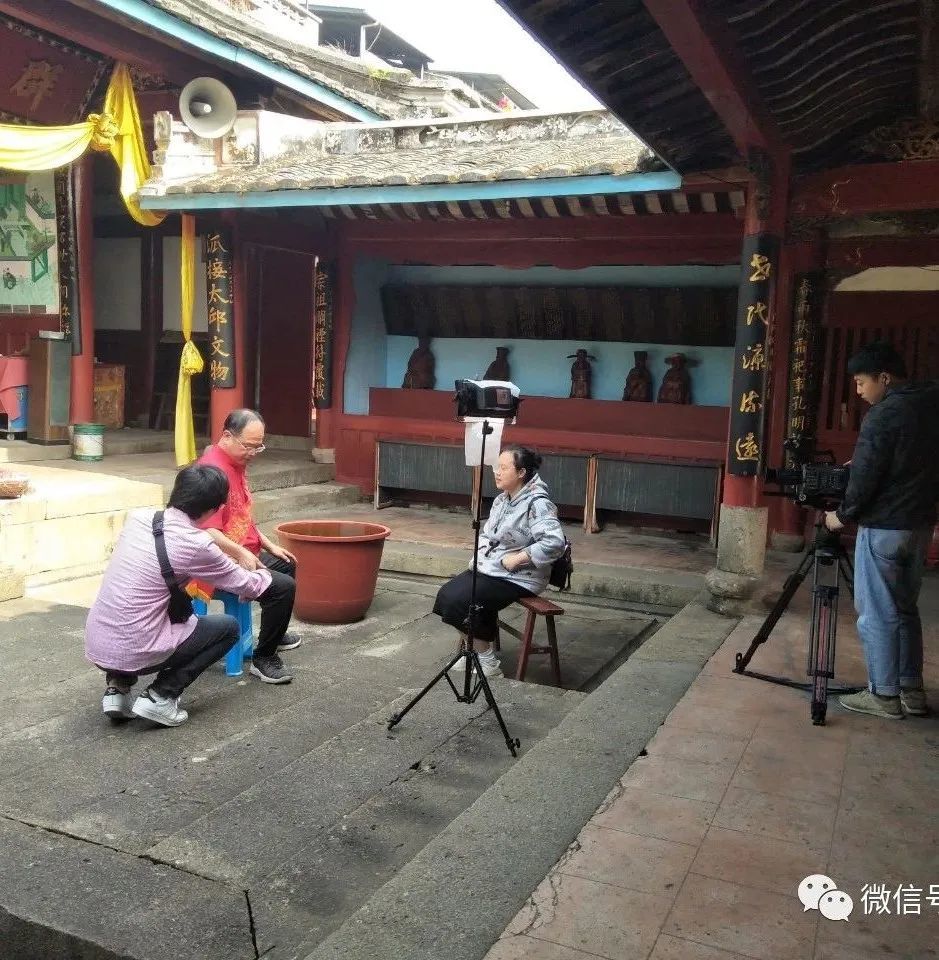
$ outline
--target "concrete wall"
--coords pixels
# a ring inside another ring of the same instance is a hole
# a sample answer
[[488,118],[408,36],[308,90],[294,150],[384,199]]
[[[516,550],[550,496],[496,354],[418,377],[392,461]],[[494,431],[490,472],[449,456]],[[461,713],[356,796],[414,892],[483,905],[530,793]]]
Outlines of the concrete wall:
[[[520,270],[492,267],[433,267],[403,266],[362,258],[356,262],[354,272],[355,303],[345,385],[345,410],[350,413],[367,413],[369,387],[401,387],[409,355],[417,345],[416,338],[386,335],[379,289],[384,283],[485,285],[676,286],[736,286],[739,280],[739,266],[598,267],[576,270],[542,267]],[[634,364],[634,350],[647,349],[656,390],[666,369],[664,357],[674,352],[684,352],[694,364],[691,369],[693,396],[695,404],[721,406],[729,403],[733,354],[733,347],[700,347],[636,343],[436,338],[432,346],[436,361],[437,387],[446,390],[456,378],[480,376],[494,357],[496,346],[509,345],[513,379],[526,395],[560,397],[569,395],[571,361],[566,356],[582,346],[595,356],[593,386],[595,399],[621,400],[625,377]]]
[[94,306],[95,330],[124,330],[139,331],[141,327],[141,242],[139,238],[96,238],[94,245]]
[[[180,237],[165,237],[163,243],[163,330],[181,330],[181,314]],[[201,244],[197,237],[194,306],[193,311],[193,331],[208,331],[207,314],[207,293],[205,268],[200,258]]]

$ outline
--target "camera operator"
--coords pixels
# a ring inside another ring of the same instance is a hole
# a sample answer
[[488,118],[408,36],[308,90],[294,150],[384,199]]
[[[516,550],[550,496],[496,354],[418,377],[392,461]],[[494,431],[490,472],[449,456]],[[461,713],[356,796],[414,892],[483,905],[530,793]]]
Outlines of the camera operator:
[[[566,544],[555,506],[547,496],[547,488],[537,472],[542,460],[534,451],[518,445],[504,447],[493,470],[496,487],[500,490],[483,529],[479,545],[474,646],[486,677],[501,676],[501,665],[491,646],[496,633],[498,612],[523,597],[540,594],[547,588],[552,563],[564,554]],[[472,569],[460,574],[443,585],[437,595],[433,610],[446,623],[456,628],[466,642],[472,587]]]
[[825,515],[827,529],[837,532],[850,522],[857,522],[854,589],[857,624],[868,671],[868,689],[838,699],[849,710],[885,718],[927,715],[924,687],[922,626],[917,606],[927,550],[936,517],[936,502],[939,495],[939,470],[936,459],[939,446],[939,384],[909,384],[903,359],[889,343],[874,341],[849,359],[848,372],[853,376],[858,395],[872,406],[864,418],[853,454],[847,491],[840,508]]

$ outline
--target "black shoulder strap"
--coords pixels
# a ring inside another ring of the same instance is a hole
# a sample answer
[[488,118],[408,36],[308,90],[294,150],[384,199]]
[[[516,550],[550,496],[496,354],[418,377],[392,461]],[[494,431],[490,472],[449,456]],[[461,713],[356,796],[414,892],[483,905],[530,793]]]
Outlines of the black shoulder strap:
[[165,545],[164,526],[164,511],[155,511],[152,522],[152,527],[158,560],[163,578],[170,590],[178,586],[175,574],[171,566]]
[[530,518],[532,508],[535,502],[539,500],[550,500],[550,498],[544,494],[534,494],[529,503],[527,514]]

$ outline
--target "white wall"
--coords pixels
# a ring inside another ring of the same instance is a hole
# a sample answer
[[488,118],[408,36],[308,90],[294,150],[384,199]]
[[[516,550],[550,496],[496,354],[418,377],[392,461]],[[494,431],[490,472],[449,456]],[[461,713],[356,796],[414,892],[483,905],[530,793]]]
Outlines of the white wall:
[[939,266],[930,265],[906,267],[887,267],[869,268],[842,280],[836,285],[835,290],[839,292],[904,291],[932,291],[939,290]]
[[141,242],[139,238],[96,238],[94,245],[94,306],[95,328],[99,330],[141,330]]
[[[180,255],[181,239],[177,237],[165,237],[163,241],[163,330],[181,330],[181,298]],[[196,266],[194,282],[193,331],[207,332],[207,293],[205,267],[201,260],[201,242],[197,237],[196,248]]]

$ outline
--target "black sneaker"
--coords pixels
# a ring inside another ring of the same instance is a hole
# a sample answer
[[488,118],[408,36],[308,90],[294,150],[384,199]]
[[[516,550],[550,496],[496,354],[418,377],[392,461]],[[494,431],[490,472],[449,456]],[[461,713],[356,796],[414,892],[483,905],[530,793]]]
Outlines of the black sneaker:
[[275,654],[267,657],[254,657],[249,672],[263,682],[273,684],[285,684],[291,682],[293,676],[286,671],[279,656]]
[[301,645],[302,641],[301,637],[295,633],[287,632],[277,646],[278,652],[295,649]]

